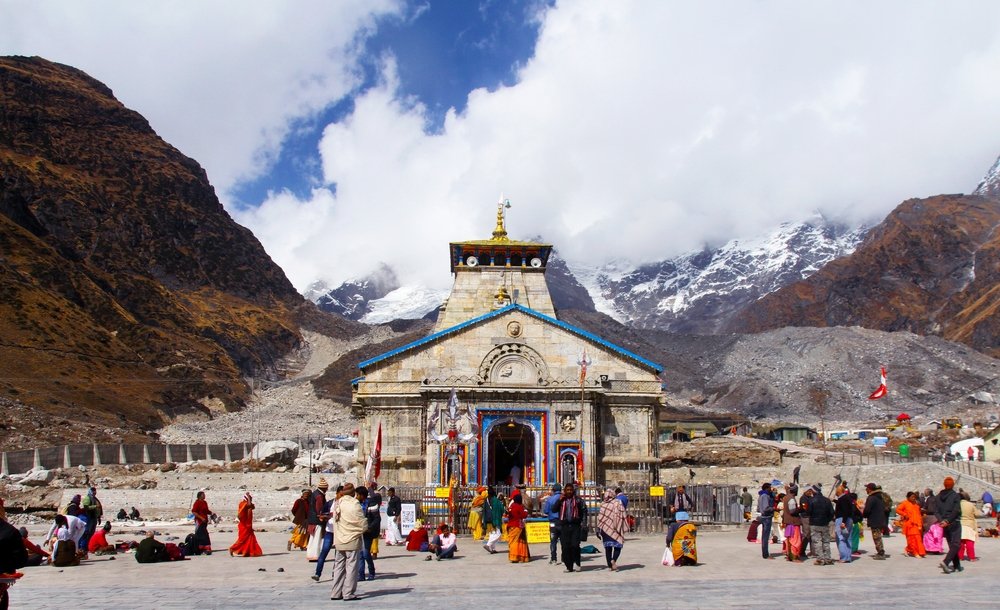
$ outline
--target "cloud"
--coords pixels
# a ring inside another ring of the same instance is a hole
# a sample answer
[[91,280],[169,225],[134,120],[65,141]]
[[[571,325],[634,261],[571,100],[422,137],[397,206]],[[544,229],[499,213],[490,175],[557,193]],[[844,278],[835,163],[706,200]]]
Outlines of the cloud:
[[292,120],[310,116],[350,93],[358,84],[358,40],[375,27],[377,18],[399,13],[398,0],[368,0],[352,2],[257,0],[214,0],[210,2],[135,2],[127,0],[66,1],[5,0],[0,8],[0,53],[34,55],[78,67],[111,87],[122,103],[142,113],[160,136],[205,166],[214,185],[223,194],[241,180],[249,180],[266,171],[277,155]]
[[668,257],[706,243],[759,234],[783,221],[807,218],[816,211],[847,222],[878,220],[905,198],[971,190],[1000,150],[1000,5],[988,2],[946,5],[930,2],[838,3],[639,3],[594,1],[565,2],[545,12],[536,51],[511,87],[471,91],[463,114],[449,113],[442,129],[428,133],[426,110],[399,91],[392,61],[386,63],[383,83],[359,96],[352,114],[327,127],[320,145],[325,180],[336,190],[318,189],[310,201],[294,201],[288,193],[275,196],[241,219],[253,228],[299,288],[319,276],[334,284],[387,262],[403,280],[441,287],[449,283],[446,242],[489,237],[495,212],[492,204],[501,190],[513,201],[508,227],[515,238],[543,235],[572,259],[599,262],[618,257],[639,261]]

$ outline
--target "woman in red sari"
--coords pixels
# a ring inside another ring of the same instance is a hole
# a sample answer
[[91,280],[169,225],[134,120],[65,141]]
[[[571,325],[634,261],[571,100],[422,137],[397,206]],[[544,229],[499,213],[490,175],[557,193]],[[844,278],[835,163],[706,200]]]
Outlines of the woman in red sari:
[[246,557],[258,557],[263,555],[262,550],[257,541],[253,529],[253,512],[254,506],[251,495],[248,491],[240,503],[238,510],[238,539],[229,549],[231,555]]
[[512,502],[508,510],[508,517],[507,526],[509,550],[509,562],[530,562],[530,555],[526,537],[524,520],[529,516],[524,507],[521,494],[512,497]]
[[211,554],[211,543],[208,531],[208,525],[210,518],[214,515],[209,508],[206,500],[204,491],[199,491],[191,510],[195,520],[194,543],[194,548],[189,550],[187,554]]

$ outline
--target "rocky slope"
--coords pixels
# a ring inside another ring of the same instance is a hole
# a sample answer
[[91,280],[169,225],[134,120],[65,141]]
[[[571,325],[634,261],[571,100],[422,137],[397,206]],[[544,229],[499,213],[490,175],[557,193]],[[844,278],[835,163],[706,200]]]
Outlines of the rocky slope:
[[732,332],[756,332],[788,326],[856,326],[887,331],[908,331],[919,334],[933,334],[967,344],[984,352],[1000,356],[1000,199],[975,195],[943,195],[926,199],[911,199],[898,206],[881,224],[871,230],[852,255],[830,263],[810,277],[764,297],[745,308],[727,328]]
[[4,446],[134,438],[176,417],[191,413],[204,416],[240,408],[250,391],[244,376],[279,376],[278,361],[301,342],[301,323],[332,333],[357,334],[359,330],[323,316],[302,299],[249,231],[235,223],[222,207],[202,168],[158,137],[144,118],[118,102],[109,88],[76,69],[37,58],[9,57],[0,59],[0,389],[11,406],[0,413],[0,441]]

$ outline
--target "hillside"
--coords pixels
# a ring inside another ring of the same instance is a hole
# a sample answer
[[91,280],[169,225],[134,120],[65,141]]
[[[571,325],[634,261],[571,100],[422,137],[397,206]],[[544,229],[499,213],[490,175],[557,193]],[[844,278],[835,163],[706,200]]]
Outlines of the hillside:
[[202,167],[159,138],[143,117],[121,105],[109,88],[76,69],[37,58],[0,57],[0,296],[0,394],[6,401],[0,417],[0,443],[6,446],[136,438],[179,416],[193,413],[202,417],[240,408],[249,392],[246,376],[276,376],[279,359],[301,344],[300,324],[322,328],[330,334],[360,332],[328,316],[322,316],[300,297],[251,232],[235,223],[220,203]]
[[789,326],[855,326],[887,331],[908,331],[923,335],[939,335],[998,357],[1000,351],[1000,198],[972,195],[942,195],[903,202],[879,225],[872,229],[852,255],[833,261],[808,278],[787,286],[747,306],[727,328],[733,332],[757,332]]

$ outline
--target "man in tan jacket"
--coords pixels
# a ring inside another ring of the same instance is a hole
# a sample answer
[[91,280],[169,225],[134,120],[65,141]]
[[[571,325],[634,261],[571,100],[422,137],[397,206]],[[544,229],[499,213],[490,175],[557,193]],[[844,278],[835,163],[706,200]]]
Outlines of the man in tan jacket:
[[360,504],[355,497],[355,485],[347,483],[338,495],[331,513],[331,518],[335,519],[334,534],[334,545],[335,551],[333,577],[334,581],[331,597],[332,600],[349,600],[358,599],[356,592],[358,577],[358,560],[367,521]]

